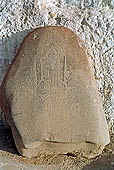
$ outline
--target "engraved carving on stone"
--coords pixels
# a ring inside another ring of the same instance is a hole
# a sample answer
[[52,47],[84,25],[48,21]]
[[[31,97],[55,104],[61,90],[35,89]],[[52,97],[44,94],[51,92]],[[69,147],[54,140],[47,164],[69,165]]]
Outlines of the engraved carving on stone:
[[[37,79],[38,85],[37,83],[38,87],[40,83],[43,82],[44,84],[44,88],[47,89],[48,89],[56,87],[62,87],[62,85],[65,89],[67,87],[66,80],[66,75],[64,74],[67,74],[66,67],[66,56],[65,56],[62,48],[56,43],[52,41],[51,41],[46,45],[50,47],[48,49],[45,53],[45,56],[42,55],[42,57],[40,60],[38,56],[35,57],[35,74],[37,75]],[[61,59],[61,53],[63,57]]]
[[[36,88],[38,92],[37,98],[39,95],[40,100],[39,103],[42,100],[44,100],[46,107],[47,108],[45,112],[53,112],[54,109],[57,102],[58,101],[60,101],[58,97],[57,99],[57,94],[60,90],[61,88],[61,93],[63,93],[62,97],[61,102],[65,99],[63,98],[67,85],[67,80],[69,75],[71,74],[68,67],[67,68],[66,57],[64,54],[63,50],[58,44],[53,41],[51,41],[46,45],[49,46],[49,47],[44,56],[41,53],[39,57],[39,53],[35,56],[34,63],[35,72],[36,82]],[[52,99],[51,100],[52,102],[50,103],[47,99],[50,95]],[[62,58],[61,56],[62,53]],[[44,52],[43,53],[44,55]],[[43,57],[40,57],[41,56]]]

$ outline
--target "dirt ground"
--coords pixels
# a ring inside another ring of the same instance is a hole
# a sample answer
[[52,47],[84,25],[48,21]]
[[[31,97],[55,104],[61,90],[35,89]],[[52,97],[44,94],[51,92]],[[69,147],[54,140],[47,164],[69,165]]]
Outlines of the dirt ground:
[[0,157],[10,160],[17,161],[24,164],[43,165],[63,165],[61,166],[68,165],[77,167],[76,170],[78,169],[81,170],[114,170],[114,135],[110,134],[111,138],[111,141],[109,145],[107,146],[106,147],[101,155],[93,159],[89,160],[85,158],[81,157],[81,155],[77,154],[77,156],[71,155],[54,155],[48,156],[44,155],[40,155],[37,157],[30,159],[23,157],[17,152],[13,139],[10,127],[5,122],[4,116],[0,115]]

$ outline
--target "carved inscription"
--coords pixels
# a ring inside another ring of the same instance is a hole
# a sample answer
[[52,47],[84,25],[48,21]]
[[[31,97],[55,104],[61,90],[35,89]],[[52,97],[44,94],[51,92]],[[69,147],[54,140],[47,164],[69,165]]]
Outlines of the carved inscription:
[[[68,88],[67,86],[67,82],[72,73],[68,64],[66,56],[65,56],[62,48],[56,43],[52,41],[51,40],[48,44],[47,52],[45,49],[45,56],[44,54],[44,50],[42,54],[35,56],[34,64],[36,81],[36,87],[37,95],[36,95],[38,102],[39,107],[45,108],[45,112],[52,113],[57,105],[57,103],[63,103],[65,96],[65,94]],[[43,103],[45,103],[45,107],[43,107]]]
[[64,90],[67,86],[67,80],[70,73],[71,75],[70,69],[69,71],[69,66],[67,66],[67,62],[66,57],[63,52],[63,50],[59,45],[54,42],[50,41],[52,42],[49,43],[50,47],[46,53],[42,58],[39,58],[37,55],[35,58],[35,73],[37,81],[37,86],[40,86],[41,82],[43,82],[45,90],[46,89],[53,88],[53,87],[64,88]]

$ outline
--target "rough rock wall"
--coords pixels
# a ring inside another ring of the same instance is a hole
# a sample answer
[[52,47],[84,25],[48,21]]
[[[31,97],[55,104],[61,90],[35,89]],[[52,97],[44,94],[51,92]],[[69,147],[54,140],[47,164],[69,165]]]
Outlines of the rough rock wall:
[[[26,34],[36,27],[51,25],[55,25],[68,27],[78,34],[84,41],[87,49],[87,53],[93,68],[96,81],[98,86],[98,90],[103,102],[103,105],[106,117],[107,118],[110,130],[114,131],[114,1],[112,0],[51,0],[0,0],[0,11],[0,83],[12,59],[15,55],[19,46]],[[79,45],[84,45],[81,41]]]

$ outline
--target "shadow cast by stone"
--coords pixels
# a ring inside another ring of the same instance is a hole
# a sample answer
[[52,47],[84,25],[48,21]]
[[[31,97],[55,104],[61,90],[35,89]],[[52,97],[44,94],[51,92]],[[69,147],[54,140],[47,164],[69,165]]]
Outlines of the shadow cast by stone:
[[16,148],[13,138],[10,126],[9,127],[6,121],[4,117],[3,119],[3,117],[0,113],[0,150],[1,150],[14,154],[18,154],[19,156],[19,154]]
[[109,155],[101,157],[101,159],[99,156],[97,160],[92,162],[88,165],[87,165],[81,170],[114,170],[114,154],[112,155],[113,154],[109,154]]

